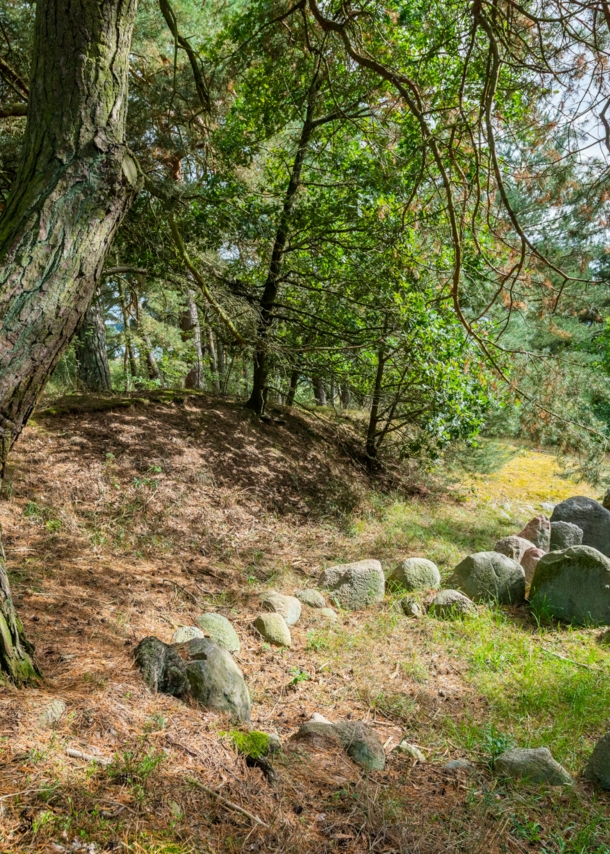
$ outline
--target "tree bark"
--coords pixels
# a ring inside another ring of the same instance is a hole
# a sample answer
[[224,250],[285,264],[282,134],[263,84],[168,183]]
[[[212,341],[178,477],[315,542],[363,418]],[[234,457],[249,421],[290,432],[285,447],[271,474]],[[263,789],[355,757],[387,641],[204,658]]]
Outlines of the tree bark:
[[289,408],[293,406],[300,376],[300,371],[293,369],[290,376],[290,380],[288,392],[286,398],[286,404]]
[[128,390],[128,378],[127,365],[129,365],[129,372],[133,381],[138,375],[138,368],[136,356],[133,344],[133,340],[131,332],[131,315],[127,301],[125,288],[120,280],[118,285],[119,291],[119,298],[123,319],[125,356],[124,360],[125,368],[125,378],[126,390]]
[[152,342],[144,323],[142,322],[140,300],[139,294],[133,290],[131,293],[131,300],[135,310],[136,324],[140,339],[144,345],[143,349],[146,363],[146,369],[150,380],[161,380],[162,376],[154,355]]
[[205,387],[204,375],[203,354],[201,336],[201,329],[198,311],[193,295],[192,291],[189,290],[187,295],[188,299],[188,303],[186,309],[181,317],[180,324],[183,336],[183,340],[191,340],[194,348],[194,362],[190,370],[185,379],[185,388],[203,390]]
[[260,301],[260,312],[257,333],[257,345],[255,349],[253,365],[253,381],[251,394],[246,406],[260,415],[264,412],[269,371],[268,337],[273,320],[273,314],[278,292],[285,251],[289,235],[289,228],[293,209],[300,183],[302,169],[307,149],[316,125],[314,118],[315,106],[318,86],[314,81],[309,94],[306,114],[292,168],[277,229],[264,289]]
[[8,454],[26,423],[45,384],[70,341],[95,292],[105,258],[119,224],[135,194],[138,170],[124,143],[129,53],[137,0],[80,0],[71,4],[60,0],[37,0],[32,75],[22,159],[0,222],[0,464],[3,468]]
[[312,382],[314,394],[314,397],[318,406],[326,406],[326,392],[322,378],[318,376],[312,378]]
[[34,648],[26,639],[20,619],[17,615],[13,604],[8,577],[5,564],[5,557],[1,541],[0,542],[0,672],[5,673],[15,685],[19,686],[38,681],[41,675],[33,657]]
[[340,399],[342,408],[346,409],[349,407],[351,398],[349,386],[345,383],[342,383],[340,387]]
[[105,325],[98,300],[95,298],[86,313],[75,338],[75,351],[77,363],[77,372],[78,378],[85,390],[95,392],[111,391],[111,381],[106,342],[106,334]]
[[385,356],[385,350],[383,346],[379,351],[378,356],[378,362],[373,391],[366,441],[366,453],[370,460],[375,460],[377,456],[377,430],[379,419],[379,408],[380,404],[384,370],[386,361]]

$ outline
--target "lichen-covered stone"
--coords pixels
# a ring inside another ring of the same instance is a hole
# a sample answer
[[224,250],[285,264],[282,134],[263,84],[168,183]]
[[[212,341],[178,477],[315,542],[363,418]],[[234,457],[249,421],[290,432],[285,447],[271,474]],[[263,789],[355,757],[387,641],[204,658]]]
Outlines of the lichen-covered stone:
[[543,557],[536,566],[530,590],[530,604],[543,609],[558,619],[582,625],[610,625],[610,560],[594,548],[582,545],[573,547],[563,551],[551,552]]
[[204,633],[199,628],[191,626],[180,626],[175,631],[172,637],[172,643],[176,644],[186,642],[195,638],[200,638],[204,637]]
[[199,626],[205,635],[210,637],[213,641],[231,653],[239,653],[241,648],[238,636],[232,624],[227,618],[220,614],[209,612],[201,615],[196,620]]
[[522,604],[525,600],[525,574],[523,568],[517,562],[502,554],[495,552],[482,552],[467,556],[455,569],[453,575],[453,583],[475,602],[497,602],[501,604]]
[[300,591],[296,594],[296,598],[301,602],[313,608],[325,608],[327,603],[325,598],[320,591],[309,588]]
[[550,550],[555,551],[560,551],[583,543],[583,532],[581,528],[573,523],[564,521],[556,521],[551,523],[551,533]]
[[50,728],[59,722],[65,712],[67,707],[65,701],[60,698],[55,698],[44,707],[39,717],[39,722],[41,726]]
[[278,646],[291,647],[291,638],[290,631],[282,614],[271,612],[259,615],[254,622],[254,625],[264,640]]
[[402,599],[400,603],[403,613],[407,616],[416,618],[422,616],[424,612],[422,605],[414,599],[407,596],[406,598]]
[[370,772],[380,770],[385,767],[385,754],[382,743],[376,733],[364,723],[351,721],[346,721],[335,723],[316,721],[309,721],[301,726],[299,730],[293,738],[295,742],[309,742],[316,746],[324,746],[324,741],[340,745],[354,762]]
[[583,496],[575,496],[564,501],[556,506],[551,517],[551,523],[561,521],[569,522],[579,527],[583,532],[582,545],[591,547],[596,549],[606,556],[610,558],[610,511],[594,500]]
[[263,608],[268,611],[280,614],[285,620],[288,626],[295,625],[301,615],[301,602],[295,597],[285,595],[272,591],[265,594],[261,597],[261,603]]
[[208,638],[194,639],[180,646],[187,659],[186,672],[191,696],[207,708],[227,713],[237,721],[250,721],[251,709],[250,696],[242,674],[229,652]]
[[552,756],[547,748],[526,749],[517,748],[505,752],[495,760],[494,769],[498,776],[523,779],[530,783],[539,784],[545,783],[555,786],[571,785],[574,781],[568,773]]
[[409,591],[424,589],[435,589],[440,587],[441,579],[440,572],[434,563],[424,558],[417,557],[404,560],[397,566],[388,578],[388,586],[393,589],[403,589]]
[[426,763],[426,758],[419,748],[418,748],[403,739],[392,751],[409,757],[421,763]]
[[320,578],[320,585],[331,592],[331,597],[343,608],[349,610],[360,610],[383,600],[385,589],[385,578],[380,562],[376,560],[364,560],[358,562],[330,567],[323,571]]
[[504,555],[510,558],[520,564],[524,555],[529,549],[537,547],[531,542],[517,535],[510,535],[499,540],[494,547],[494,551]]
[[450,619],[473,615],[477,613],[475,604],[469,598],[459,591],[449,589],[439,591],[430,604],[429,609],[429,613],[436,617],[446,619]]

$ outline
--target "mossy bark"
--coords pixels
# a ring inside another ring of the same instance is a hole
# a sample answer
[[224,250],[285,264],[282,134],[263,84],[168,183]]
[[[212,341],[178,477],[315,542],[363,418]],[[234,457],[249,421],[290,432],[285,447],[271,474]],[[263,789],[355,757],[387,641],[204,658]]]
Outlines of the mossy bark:
[[42,677],[33,657],[34,649],[25,636],[22,624],[15,610],[11,595],[10,586],[5,564],[5,557],[1,541],[0,542],[0,672],[6,674],[13,683],[19,686],[39,681]]
[[72,337],[91,300],[115,232],[137,189],[137,168],[125,145],[125,125],[129,55],[136,0],[78,0],[72,4],[59,0],[37,0],[33,63],[23,155],[0,224],[0,468],[23,428],[45,384]]

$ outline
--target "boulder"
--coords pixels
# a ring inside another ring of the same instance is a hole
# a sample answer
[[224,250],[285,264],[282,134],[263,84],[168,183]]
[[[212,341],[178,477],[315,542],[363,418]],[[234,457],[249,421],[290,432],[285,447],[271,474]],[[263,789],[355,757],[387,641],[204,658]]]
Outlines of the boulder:
[[494,548],[495,552],[502,554],[510,558],[520,564],[524,555],[529,549],[537,547],[531,542],[517,535],[512,535],[503,538],[497,542]]
[[593,547],[606,556],[610,556],[610,511],[594,500],[583,496],[576,496],[566,500],[556,506],[551,517],[551,522],[563,521],[572,523],[581,528],[583,532],[582,545]]
[[330,567],[323,571],[320,577],[320,585],[331,592],[333,597],[342,608],[349,610],[359,610],[383,600],[385,589],[385,579],[380,562],[376,560],[364,560],[358,562]]
[[397,566],[388,578],[388,585],[392,588],[410,591],[422,589],[439,588],[441,583],[440,572],[434,563],[424,558],[415,557],[404,560]]
[[172,637],[172,643],[177,644],[186,642],[195,638],[200,638],[204,637],[204,633],[199,628],[191,626],[180,626],[175,631]]
[[502,554],[495,552],[480,552],[467,557],[454,569],[453,580],[457,587],[465,592],[473,601],[488,602],[496,601],[500,604],[522,604],[525,600],[525,574],[523,568],[517,562]]
[[596,745],[588,762],[583,775],[589,781],[595,783],[604,789],[610,790],[610,731],[600,739]]
[[423,764],[426,762],[426,758],[419,748],[404,740],[402,740],[392,751],[409,757]]
[[540,559],[536,567],[530,589],[530,603],[546,610],[553,616],[564,621],[584,625],[610,625],[610,560],[594,548],[582,545],[573,547],[563,551],[551,552]]
[[287,624],[283,616],[277,613],[266,613],[258,616],[254,622],[254,626],[258,631],[264,640],[274,645],[287,647],[291,647],[291,635]]
[[296,743],[309,743],[317,747],[324,747],[328,744],[340,745],[354,762],[370,772],[383,769],[385,765],[385,754],[382,743],[376,733],[364,723],[352,721],[345,721],[337,723],[311,720],[302,725],[292,740]]
[[536,547],[532,547],[526,551],[521,560],[521,565],[523,568],[525,575],[526,584],[531,584],[535,569],[539,560],[547,553]]
[[300,591],[296,594],[296,598],[302,603],[314,608],[326,608],[326,601],[324,596],[317,590],[311,588]]
[[552,756],[547,748],[526,749],[520,748],[508,750],[495,760],[494,767],[496,774],[503,777],[519,778],[535,784],[547,783],[554,786],[572,785],[574,781],[568,773]]
[[550,551],[557,551],[566,549],[576,545],[581,545],[583,541],[583,530],[578,526],[570,522],[561,521],[551,522],[551,532]]
[[435,616],[441,618],[456,618],[472,614],[476,614],[476,605],[466,596],[457,590],[441,590],[431,602],[429,608],[429,612]]
[[251,710],[250,696],[241,671],[228,651],[208,638],[197,638],[180,645],[180,650],[186,661],[186,675],[188,680],[190,695],[203,706],[218,711],[228,713],[232,718],[242,722],[250,720]]
[[268,611],[279,614],[283,617],[288,626],[294,625],[301,616],[301,603],[296,597],[284,595],[273,591],[265,594],[261,597],[261,603],[263,608]]
[[134,652],[136,666],[140,669],[144,681],[151,691],[170,694],[170,695],[180,697],[188,693],[188,683],[184,661],[175,649],[164,643],[154,636],[150,636],[145,638],[139,643]]
[[421,604],[415,600],[409,597],[408,597],[401,600],[400,604],[403,612],[406,616],[415,617],[419,617],[423,615],[423,608]]
[[550,523],[547,517],[543,515],[539,515],[531,520],[519,534],[518,536],[530,541],[532,544],[546,552],[549,551],[550,545],[551,528]]
[[233,626],[227,618],[220,614],[209,612],[199,616],[196,621],[204,634],[209,637],[220,646],[232,653],[239,653],[241,648],[239,639]]

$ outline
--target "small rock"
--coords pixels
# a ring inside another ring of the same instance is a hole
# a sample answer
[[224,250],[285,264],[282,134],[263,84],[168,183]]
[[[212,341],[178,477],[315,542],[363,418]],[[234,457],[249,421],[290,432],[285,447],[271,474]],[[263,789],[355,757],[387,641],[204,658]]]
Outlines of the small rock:
[[288,626],[295,625],[301,615],[301,603],[296,597],[284,595],[273,591],[265,594],[261,597],[261,604],[265,610],[282,615]]
[[292,739],[293,743],[308,742],[316,746],[324,746],[324,742],[329,742],[341,745],[351,759],[357,764],[369,771],[383,770],[385,766],[385,753],[382,744],[374,730],[361,722],[347,721],[336,723],[321,722],[312,720],[302,725],[299,730]]
[[521,560],[521,565],[523,568],[525,575],[526,584],[531,584],[535,569],[540,559],[546,554],[543,550],[536,547],[532,547],[526,551]]
[[458,760],[451,760],[446,763],[442,766],[444,771],[452,772],[464,770],[465,771],[471,771],[475,768],[469,761],[457,759]]
[[403,740],[392,751],[411,757],[422,764],[426,762],[426,758],[422,752],[415,746]]
[[191,626],[180,626],[175,631],[172,637],[172,643],[183,643],[196,638],[200,638],[204,637],[204,633],[199,628]]
[[524,555],[530,548],[537,548],[533,543],[518,536],[513,535],[502,538],[495,544],[494,551],[504,555],[521,564]]
[[530,521],[519,534],[518,536],[530,541],[535,546],[547,552],[549,551],[550,545],[551,527],[549,519],[543,515],[539,515]]
[[58,723],[65,712],[67,707],[64,700],[56,698],[44,707],[39,717],[39,722],[42,727],[51,727]]
[[610,731],[598,741],[586,766],[583,776],[588,780],[595,783],[605,789],[610,791]]
[[577,525],[570,522],[561,521],[551,522],[551,530],[550,551],[559,551],[577,545],[581,545],[583,541],[583,530]]
[[402,599],[400,603],[403,613],[407,616],[418,618],[424,614],[422,605],[414,599],[408,597],[403,599]]
[[522,604],[525,600],[525,573],[520,564],[505,555],[495,552],[482,552],[467,556],[455,569],[453,575],[454,583],[474,601],[492,602],[496,601],[500,604]]
[[287,624],[283,616],[278,613],[266,613],[258,616],[254,622],[254,625],[264,640],[278,646],[291,647],[291,635]]
[[309,722],[320,723],[326,723],[331,724],[332,722],[320,713],[314,712]]
[[239,639],[233,626],[227,618],[220,614],[209,612],[198,617],[196,621],[205,635],[210,637],[213,641],[231,653],[239,653],[241,648]]
[[499,776],[524,779],[532,783],[547,783],[554,786],[559,785],[572,785],[574,781],[568,773],[560,764],[556,762],[547,748],[526,749],[516,748],[505,752],[495,760],[494,767],[495,771]]
[[557,619],[582,625],[610,625],[610,559],[592,547],[581,545],[561,551],[551,552],[541,558],[536,567],[530,590],[530,603],[540,606]]
[[441,579],[440,572],[434,563],[424,558],[416,557],[403,560],[391,574],[388,579],[388,585],[395,589],[403,589],[410,591],[421,589],[435,589],[440,587]]
[[385,578],[380,562],[376,560],[365,560],[357,562],[330,567],[323,571],[320,578],[320,585],[328,589],[341,607],[350,610],[360,610],[383,600],[385,589]]
[[179,646],[186,659],[186,672],[191,696],[207,708],[227,713],[233,718],[242,722],[251,720],[251,701],[242,673],[228,651],[208,638],[197,638]]
[[303,603],[313,608],[319,608],[321,609],[326,607],[326,601],[324,596],[317,590],[309,588],[298,592],[295,597]]
[[476,614],[476,606],[469,598],[460,592],[455,590],[441,590],[435,597],[430,604],[428,612],[437,617],[448,619],[457,618],[471,614]]
[[325,607],[327,608],[321,608],[316,611],[316,615],[322,618],[335,623],[338,619],[337,613],[331,608]]

